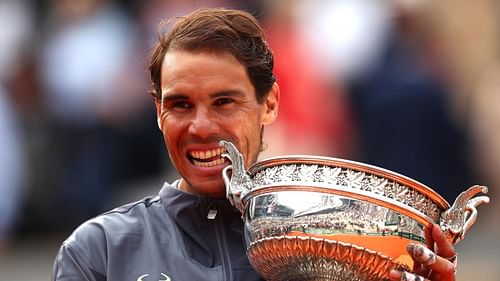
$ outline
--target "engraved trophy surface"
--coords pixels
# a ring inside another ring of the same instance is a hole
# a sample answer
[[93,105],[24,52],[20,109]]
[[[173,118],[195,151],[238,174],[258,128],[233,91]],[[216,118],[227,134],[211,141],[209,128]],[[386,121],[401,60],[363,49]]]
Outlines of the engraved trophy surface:
[[413,261],[406,251],[406,246],[409,242],[420,243],[429,247],[425,234],[429,227],[437,223],[452,243],[460,241],[477,219],[477,205],[490,202],[488,196],[475,196],[481,193],[487,193],[487,187],[474,185],[459,195],[452,206],[432,189],[412,179],[382,168],[348,160],[314,156],[287,156],[271,158],[258,162],[245,171],[243,157],[231,142],[221,141],[226,150],[224,155],[233,163],[222,171],[228,199],[242,212],[248,257],[253,267],[267,280],[334,280],[338,281],[357,280],[370,281],[389,280],[388,272],[391,267],[411,271]]

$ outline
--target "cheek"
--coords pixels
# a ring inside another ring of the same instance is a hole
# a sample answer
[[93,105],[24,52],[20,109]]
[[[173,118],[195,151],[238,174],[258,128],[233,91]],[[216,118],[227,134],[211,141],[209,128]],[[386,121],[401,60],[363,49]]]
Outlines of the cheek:
[[164,133],[169,132],[176,129],[175,128],[175,127],[180,125],[183,119],[177,116],[171,112],[166,110],[162,111],[160,111],[158,115],[158,121],[160,128]]
[[261,124],[261,120],[260,119],[257,115],[254,114],[249,116],[248,115],[242,116],[239,118],[232,118],[231,122],[231,126],[232,126],[239,137],[244,138],[251,138],[249,139],[255,138],[256,134],[260,131]]
[[162,132],[164,138],[165,144],[170,151],[170,146],[173,146],[175,142],[179,137],[178,137],[180,129],[181,123],[172,121],[171,119],[166,116],[160,116],[158,120],[161,132]]
[[[248,161],[249,160],[253,160],[257,157],[260,152],[261,142],[261,132],[262,124],[260,119],[254,116],[254,119],[250,120],[246,120],[238,123],[239,131],[237,135],[241,138],[246,147],[247,153],[249,157]],[[245,126],[240,125],[245,123]]]

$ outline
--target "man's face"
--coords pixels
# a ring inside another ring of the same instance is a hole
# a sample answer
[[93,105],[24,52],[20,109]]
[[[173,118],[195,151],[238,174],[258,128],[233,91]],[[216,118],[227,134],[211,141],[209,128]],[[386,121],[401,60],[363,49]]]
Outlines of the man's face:
[[221,174],[222,169],[230,163],[221,156],[222,148],[219,144],[220,139],[232,142],[244,156],[245,164],[247,168],[257,160],[260,148],[262,126],[270,124],[275,120],[278,106],[279,89],[276,83],[262,105],[257,102],[254,88],[250,81],[245,68],[235,57],[228,53],[169,51],[164,58],[161,71],[161,102],[157,103],[158,122],[164,136],[165,143],[171,160],[182,178],[180,188],[188,192],[211,197],[224,197],[225,189]]

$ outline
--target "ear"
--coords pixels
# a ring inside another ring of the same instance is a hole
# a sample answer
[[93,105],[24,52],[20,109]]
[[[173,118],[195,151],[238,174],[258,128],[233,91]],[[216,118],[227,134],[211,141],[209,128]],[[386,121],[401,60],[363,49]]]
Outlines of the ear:
[[270,125],[276,120],[278,112],[279,105],[280,91],[278,83],[274,83],[270,91],[266,97],[264,101],[264,111],[263,115],[262,120],[263,125]]

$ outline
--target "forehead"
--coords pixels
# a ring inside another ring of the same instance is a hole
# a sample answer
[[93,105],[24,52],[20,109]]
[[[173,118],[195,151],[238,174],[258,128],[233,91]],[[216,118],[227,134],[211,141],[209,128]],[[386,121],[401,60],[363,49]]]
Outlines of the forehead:
[[184,85],[185,86],[203,86],[205,87],[217,85],[221,86],[223,85],[228,86],[229,85],[247,87],[252,86],[245,66],[238,61],[233,55],[227,52],[215,52],[203,51],[197,52],[181,51],[175,50],[166,53],[162,63],[161,74],[161,80],[162,90]]

